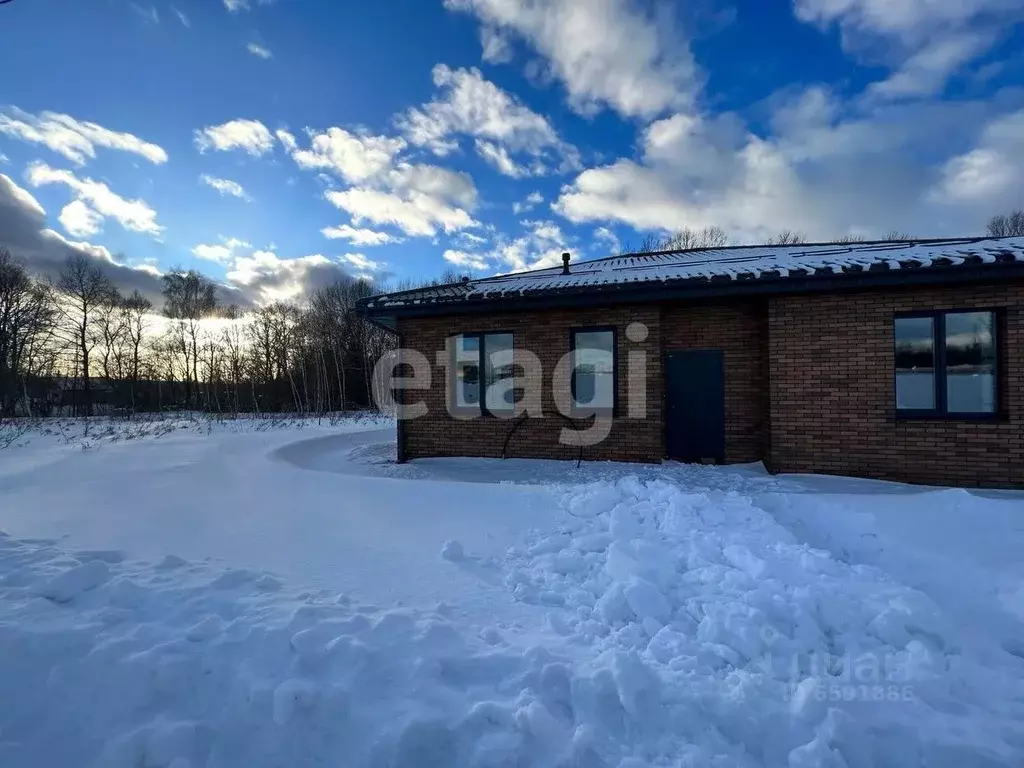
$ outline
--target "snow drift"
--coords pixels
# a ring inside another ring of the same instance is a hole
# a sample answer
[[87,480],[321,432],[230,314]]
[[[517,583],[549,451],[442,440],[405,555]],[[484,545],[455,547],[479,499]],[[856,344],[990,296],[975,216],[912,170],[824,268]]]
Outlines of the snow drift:
[[[997,643],[983,643],[942,603],[880,569],[803,544],[764,509],[775,499],[729,490],[728,474],[704,473],[716,483],[704,488],[633,478],[556,489],[549,523],[486,567],[461,535],[428,554],[449,569],[502,573],[509,594],[538,616],[538,625],[509,632],[499,619],[483,627],[456,608],[383,610],[332,591],[298,592],[282,578],[247,569],[223,569],[170,556],[153,565],[106,550],[73,551],[50,540],[0,537],[0,766],[88,765],[116,768],[231,768],[316,764],[382,768],[731,766],[1016,766],[1024,753],[1024,659]],[[828,506],[829,496],[807,494],[799,504]],[[765,484],[736,482],[736,489],[757,490]]]

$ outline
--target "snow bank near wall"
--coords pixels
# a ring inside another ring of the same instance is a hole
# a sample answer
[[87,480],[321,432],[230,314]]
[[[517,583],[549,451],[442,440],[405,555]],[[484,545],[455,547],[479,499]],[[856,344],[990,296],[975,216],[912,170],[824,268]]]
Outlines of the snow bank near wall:
[[594,701],[616,696],[637,721],[591,713],[605,739],[630,739],[635,728],[650,758],[690,755],[698,762],[726,756],[728,765],[855,766],[906,766],[1019,765],[1024,749],[1024,660],[1001,649],[977,645],[926,594],[896,582],[876,567],[847,564],[799,542],[748,497],[732,492],[687,493],[669,483],[630,480],[593,485],[566,495],[567,516],[559,532],[540,534],[516,555],[507,583],[521,601],[551,605],[550,624],[573,644],[593,650]]

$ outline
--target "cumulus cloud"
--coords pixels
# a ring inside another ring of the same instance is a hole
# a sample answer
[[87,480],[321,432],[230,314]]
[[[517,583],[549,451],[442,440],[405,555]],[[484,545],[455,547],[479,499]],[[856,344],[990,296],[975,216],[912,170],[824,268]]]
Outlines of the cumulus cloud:
[[251,200],[242,185],[234,181],[216,177],[203,173],[200,177],[200,182],[216,190],[223,196],[233,196],[247,201]]
[[328,191],[325,195],[326,199],[351,216],[353,222],[358,225],[364,221],[379,225],[391,224],[398,227],[409,236],[435,237],[439,228],[448,234],[463,228],[474,226],[476,222],[467,211],[446,201],[441,197],[409,189],[402,194],[380,190],[360,188],[352,188],[344,191]]
[[894,73],[868,90],[869,96],[882,99],[897,99],[941,92],[950,77],[990,48],[1013,20],[1021,18],[1024,13],[1018,0],[839,0],[794,0],[794,12],[799,20],[827,29],[835,24],[841,30],[843,48],[871,64],[882,63],[893,67]]
[[218,151],[242,150],[253,156],[261,156],[271,151],[274,145],[273,135],[261,121],[245,119],[235,119],[219,125],[206,127],[195,131],[194,142],[201,153],[211,149]]
[[1024,200],[1024,195],[1020,190],[1020,181],[1024,176],[1024,109],[994,119],[985,126],[977,145],[969,151],[948,160],[942,168],[941,178],[932,193],[932,198],[940,202],[978,206],[993,212],[1009,205],[1020,205]]
[[272,58],[272,52],[266,47],[255,42],[251,42],[247,44],[247,51],[257,57],[266,60]]
[[479,271],[487,269],[488,263],[485,257],[481,254],[471,253],[459,250],[445,250],[443,253],[444,260],[456,266]]
[[512,238],[502,234],[496,235],[495,242],[490,249],[477,251],[454,249],[446,250],[443,254],[444,259],[454,265],[478,271],[491,270],[502,272],[519,271],[561,265],[561,254],[568,250],[570,239],[562,231],[557,223],[547,220],[523,221],[525,231],[517,237]]
[[309,149],[299,149],[294,136],[286,131],[278,131],[278,137],[290,152],[293,159],[300,168],[327,170],[334,173],[344,180],[353,183],[365,182],[378,176],[390,168],[395,158],[406,146],[406,142],[398,137],[378,136],[352,132],[340,127],[332,127],[322,133],[309,132],[310,144]]
[[363,228],[356,228],[346,224],[338,226],[328,227],[321,229],[322,234],[329,239],[345,239],[351,241],[354,245],[365,246],[375,246],[402,241],[387,232],[381,232]]
[[513,203],[512,208],[514,214],[516,215],[533,210],[536,206],[541,204],[544,200],[543,195],[538,191],[534,191],[526,196],[523,201]]
[[97,234],[101,231],[104,217],[92,209],[80,199],[76,199],[64,207],[57,218],[66,232],[75,237],[88,237]]
[[36,162],[27,167],[26,176],[28,183],[35,187],[52,184],[64,185],[73,193],[81,204],[71,215],[74,225],[81,225],[85,222],[81,210],[87,207],[91,212],[92,232],[98,231],[100,221],[105,218],[114,218],[124,229],[156,236],[161,234],[164,228],[156,223],[156,212],[142,199],[130,200],[117,195],[106,184],[87,178],[80,179],[70,171],[52,168],[44,163]]
[[[622,158],[610,164],[586,170],[562,190],[553,208],[573,222],[621,222],[643,231],[719,225],[741,242],[759,242],[783,228],[795,229],[816,240],[852,233],[878,236],[891,229],[934,235],[979,232],[985,220],[979,211],[938,209],[931,193],[937,168],[927,157],[951,157],[953,148],[987,122],[999,106],[989,102],[972,102],[889,105],[859,115],[821,88],[813,88],[776,103],[771,118],[772,135],[766,138],[751,131],[733,114],[704,117],[682,114],[654,122],[642,134],[639,159]],[[956,165],[947,168],[954,177],[959,169]],[[996,132],[1000,137],[1013,130],[1008,128]],[[981,148],[992,151],[991,140]],[[1011,151],[1000,143],[1000,152]]]
[[96,148],[100,147],[135,154],[155,164],[164,164],[168,158],[167,154],[160,146],[146,141],[132,134],[110,130],[93,122],[81,121],[64,114],[45,111],[36,116],[13,108],[0,112],[0,134],[23,141],[44,146],[78,165],[82,165],[96,157]]
[[592,237],[596,248],[614,254],[623,253],[623,248],[622,243],[618,237],[613,231],[606,227],[596,227],[592,234]]
[[223,244],[198,244],[192,249],[192,253],[199,258],[219,263],[227,263],[233,258],[233,252],[231,248]]
[[[352,186],[343,190],[332,189],[324,193],[326,199],[349,215],[353,224],[394,225],[410,236],[434,236],[439,229],[449,233],[478,224],[471,215],[477,201],[477,190],[470,175],[433,165],[408,163],[398,158],[408,144],[401,137],[380,136],[333,127],[322,133],[309,131],[310,149],[300,149],[294,135],[280,130],[277,135],[301,168],[327,171]],[[355,228],[327,228],[324,233],[344,237],[355,234]],[[381,238],[360,234],[365,244]]]
[[652,117],[671,109],[683,109],[690,105],[696,89],[697,72],[688,45],[678,36],[670,5],[662,5],[654,14],[646,13],[640,4],[626,0],[549,0],[545,2],[509,2],[505,0],[444,0],[447,9],[474,14],[488,30],[522,39],[544,57],[549,74],[564,84],[571,106],[583,113],[592,113],[606,105],[626,116]]
[[[433,71],[433,80],[442,93],[429,103],[409,110],[397,120],[399,128],[411,144],[428,148],[438,155],[445,155],[455,150],[461,135],[473,137],[477,153],[504,174],[515,177],[531,174],[539,175],[552,170],[570,170],[579,167],[579,154],[575,148],[562,140],[546,118],[530,109],[513,96],[484,78],[478,69],[454,69],[438,64]],[[511,158],[513,154],[526,154],[530,159],[529,165],[521,165]]]
[[352,276],[345,266],[320,254],[291,258],[281,258],[270,250],[257,250],[246,256],[235,257],[232,265],[226,275],[228,282],[257,304],[266,304],[278,301],[294,301],[317,289],[342,281],[352,281]]
[[354,276],[361,279],[371,280],[384,271],[387,265],[386,262],[373,260],[360,253],[349,253],[341,257],[341,261],[348,265],[354,270]]
[[161,299],[160,274],[151,268],[129,266],[118,262],[106,248],[86,242],[71,241],[46,226],[46,211],[28,191],[20,187],[8,176],[0,174],[0,245],[9,248],[16,258],[21,259],[34,274],[49,278],[56,277],[70,256],[83,255],[98,266],[124,293],[138,290],[156,302]]

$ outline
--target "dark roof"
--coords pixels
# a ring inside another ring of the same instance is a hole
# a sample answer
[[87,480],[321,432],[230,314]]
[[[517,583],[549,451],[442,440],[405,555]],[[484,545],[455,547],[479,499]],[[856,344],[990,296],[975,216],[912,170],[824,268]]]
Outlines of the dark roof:
[[1005,267],[1024,277],[1024,237],[1010,238],[983,238],[764,246],[743,246],[624,255],[570,264],[570,274],[563,275],[561,266],[451,284],[440,285],[374,296],[361,303],[364,313],[383,322],[401,315],[420,315],[467,311],[498,311],[567,303],[570,297],[603,303],[650,300],[680,295],[709,295],[800,290],[834,290],[875,277],[887,285],[932,282],[941,272],[941,280],[974,279],[1006,272]]

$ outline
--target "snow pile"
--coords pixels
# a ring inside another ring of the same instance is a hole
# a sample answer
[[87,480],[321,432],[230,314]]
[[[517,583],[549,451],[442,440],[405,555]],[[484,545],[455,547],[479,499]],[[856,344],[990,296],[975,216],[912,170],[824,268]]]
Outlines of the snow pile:
[[65,552],[45,540],[15,540],[0,533],[0,764],[6,767],[73,765],[134,768],[241,767],[318,764],[412,768],[524,765],[594,765],[591,730],[574,724],[568,699],[572,673],[543,648],[511,648],[493,626],[482,639],[459,631],[443,614],[378,610],[332,593],[293,595],[275,578],[248,570],[227,570],[217,574],[171,556],[155,567],[123,561],[117,552]]
[[[596,660],[591,666],[595,702],[617,696],[625,713],[609,720],[591,712],[605,736],[630,742],[648,761],[690,759],[699,764],[815,766],[958,765],[1019,765],[1024,749],[1024,660],[1004,650],[978,646],[925,594],[895,581],[876,567],[846,563],[799,542],[747,496],[728,491],[686,493],[674,484],[630,479],[566,491],[566,515],[557,532],[537,533],[525,548],[512,551],[507,584],[520,601],[550,606],[549,625]],[[574,700],[579,705],[584,683],[576,681]]]

